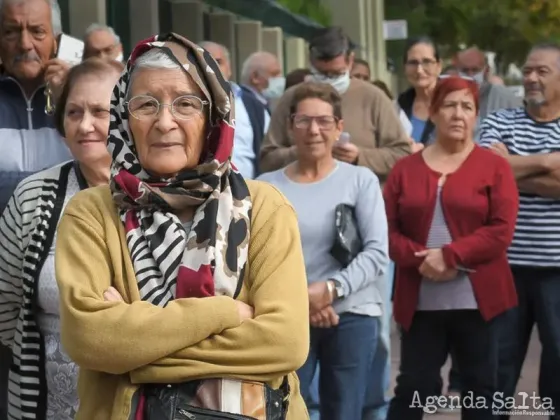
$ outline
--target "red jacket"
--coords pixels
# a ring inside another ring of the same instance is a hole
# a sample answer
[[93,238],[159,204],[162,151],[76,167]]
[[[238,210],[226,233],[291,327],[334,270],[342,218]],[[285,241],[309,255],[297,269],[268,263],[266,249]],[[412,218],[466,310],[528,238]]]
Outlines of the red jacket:
[[[453,241],[441,249],[448,267],[462,266],[476,271],[469,275],[480,311],[484,319],[488,320],[517,305],[517,296],[506,252],[512,240],[518,211],[519,197],[515,178],[508,162],[491,151],[476,146],[457,171],[448,175],[441,194],[443,212]],[[424,259],[414,256],[415,252],[425,249],[435,207],[439,174],[428,167],[419,152],[398,161],[388,177],[384,190],[384,196],[389,229],[389,253],[396,266],[396,286],[394,300],[394,319],[405,328],[409,328],[416,310],[422,277],[417,269]]]

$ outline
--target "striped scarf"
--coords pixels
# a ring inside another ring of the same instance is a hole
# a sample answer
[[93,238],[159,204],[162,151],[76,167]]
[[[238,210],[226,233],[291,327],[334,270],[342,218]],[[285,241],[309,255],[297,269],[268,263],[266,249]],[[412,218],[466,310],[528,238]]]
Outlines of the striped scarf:
[[[113,158],[110,184],[114,201],[119,209],[125,228],[128,247],[136,275],[141,298],[155,305],[165,306],[174,298],[222,295],[235,297],[239,293],[248,257],[250,223],[252,203],[247,185],[241,175],[231,166],[230,159],[233,145],[234,127],[233,98],[229,83],[224,79],[216,63],[205,50],[175,33],[153,37],[139,43],[132,53],[121,77],[114,90],[111,102],[111,117],[108,146]],[[178,65],[198,85],[210,105],[207,143],[200,163],[197,167],[185,170],[172,179],[153,178],[140,164],[129,127],[126,100],[131,74],[137,58],[156,47]],[[187,233],[175,213],[190,207],[196,208],[191,230]]]

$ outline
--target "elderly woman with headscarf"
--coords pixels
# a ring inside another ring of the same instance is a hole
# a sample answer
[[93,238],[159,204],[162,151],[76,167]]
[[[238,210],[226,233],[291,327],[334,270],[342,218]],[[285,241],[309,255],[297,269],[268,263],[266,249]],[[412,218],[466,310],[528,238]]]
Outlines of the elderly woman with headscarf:
[[294,372],[306,361],[309,345],[307,284],[296,215],[287,200],[270,185],[245,180],[230,164],[234,130],[233,98],[229,86],[209,53],[178,35],[170,34],[145,40],[136,46],[113,93],[109,145],[113,160],[110,186],[91,189],[74,196],[61,220],[56,255],[56,270],[61,296],[62,340],[68,353],[80,367],[78,419],[97,420],[219,419],[300,420],[308,417]]

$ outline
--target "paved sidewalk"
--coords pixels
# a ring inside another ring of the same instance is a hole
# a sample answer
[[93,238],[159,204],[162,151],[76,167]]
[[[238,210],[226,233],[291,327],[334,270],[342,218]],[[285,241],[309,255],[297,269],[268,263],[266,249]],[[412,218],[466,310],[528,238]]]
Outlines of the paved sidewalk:
[[[522,373],[522,376],[518,385],[518,391],[524,391],[530,393],[538,391],[538,375],[541,347],[536,332],[534,332]],[[399,365],[399,354],[400,352],[398,335],[393,331],[392,338],[392,390],[395,383],[395,378],[398,373]],[[460,413],[444,414],[425,415],[424,418],[432,418],[435,420],[456,420],[460,419]],[[536,419],[548,420],[547,416],[537,415],[539,416],[512,416],[510,420],[538,420]],[[444,367],[443,376],[447,381],[449,366],[449,362]],[[445,384],[444,389],[447,389],[447,384]]]

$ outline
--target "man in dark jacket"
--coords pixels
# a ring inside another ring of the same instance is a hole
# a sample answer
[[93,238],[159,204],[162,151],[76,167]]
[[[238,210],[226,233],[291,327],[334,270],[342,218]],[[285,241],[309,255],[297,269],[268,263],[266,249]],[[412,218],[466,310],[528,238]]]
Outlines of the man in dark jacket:
[[[260,148],[270,120],[269,114],[264,104],[256,98],[254,94],[247,88],[230,81],[231,86],[235,97],[235,132],[233,153],[232,160],[234,164],[243,176],[248,179],[256,178],[260,174],[259,159]],[[206,49],[216,61],[220,68],[225,78],[230,79],[231,75],[231,66],[229,53],[225,46],[209,41],[205,41],[199,44],[199,45]]]

